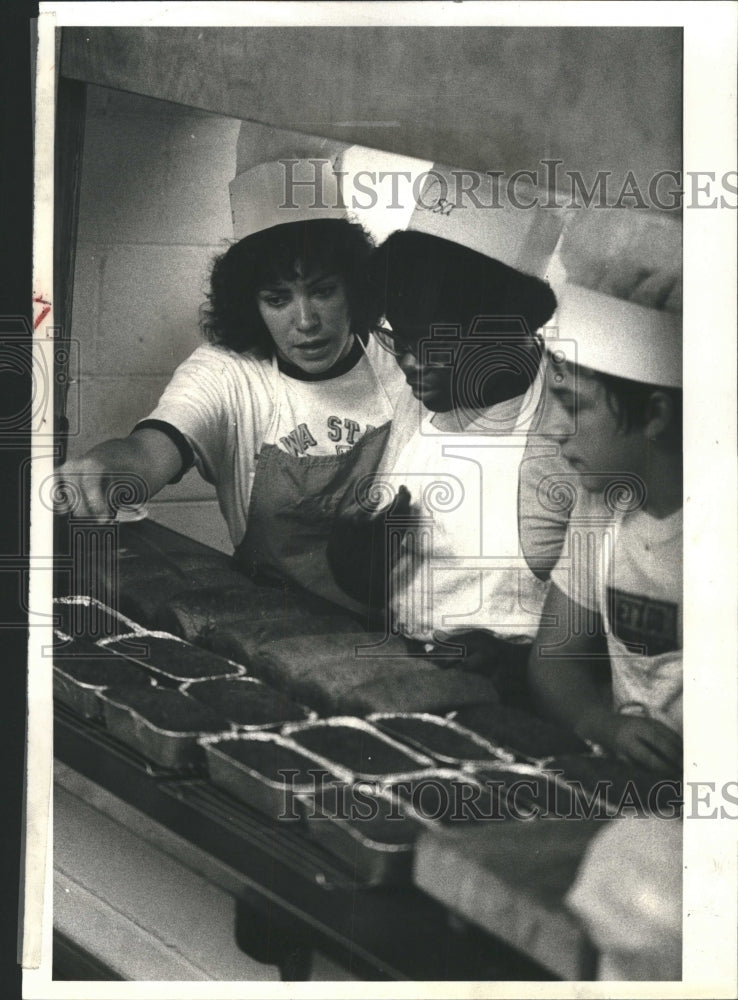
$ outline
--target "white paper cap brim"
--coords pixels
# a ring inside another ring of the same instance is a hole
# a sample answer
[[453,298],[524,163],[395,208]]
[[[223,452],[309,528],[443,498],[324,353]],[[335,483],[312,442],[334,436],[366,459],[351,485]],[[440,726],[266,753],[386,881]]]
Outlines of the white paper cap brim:
[[234,236],[238,240],[281,224],[312,221],[329,218],[346,220],[347,216],[331,160],[320,159],[285,159],[259,165],[238,175],[230,184],[230,195]]
[[549,350],[561,351],[567,361],[601,372],[640,382],[676,388],[682,387],[682,342],[681,319],[678,314],[646,307],[569,283],[558,290],[559,304],[555,318],[559,339],[549,340]]

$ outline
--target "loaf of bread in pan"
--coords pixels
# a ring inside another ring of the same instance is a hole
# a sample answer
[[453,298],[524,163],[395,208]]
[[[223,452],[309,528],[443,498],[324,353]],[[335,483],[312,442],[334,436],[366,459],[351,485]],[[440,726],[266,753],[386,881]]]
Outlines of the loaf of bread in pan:
[[470,761],[496,760],[500,758],[484,741],[475,739],[475,734],[466,732],[444,717],[427,714],[415,715],[399,713],[369,720],[375,725],[393,738],[415,747],[421,751],[441,760]]
[[61,671],[79,684],[101,687],[116,685],[151,686],[151,677],[142,667],[120,655],[108,653],[92,644],[86,645],[77,643],[69,649],[76,649],[76,655],[68,651],[63,655],[55,653],[53,661],[54,668]]
[[105,694],[106,700],[118,706],[134,712],[152,726],[170,733],[193,734],[216,734],[230,729],[229,721],[213,709],[178,691],[159,687],[140,687],[120,686],[109,688]]
[[289,737],[300,746],[339,767],[358,775],[379,776],[417,771],[430,765],[428,758],[418,761],[412,751],[387,741],[365,724],[357,721],[355,725],[348,723],[341,724],[332,719],[336,724],[316,723],[294,732],[288,730]]
[[230,738],[217,741],[214,746],[217,751],[226,755],[262,777],[267,781],[289,786],[307,786],[312,789],[320,788],[323,782],[323,776],[328,779],[333,776],[307,752],[303,753],[278,738],[267,740],[256,739],[250,736],[244,736],[240,738]]
[[527,759],[540,759],[557,754],[568,754],[587,753],[588,747],[575,734],[522,710],[498,704],[479,707],[462,707],[454,717],[456,721],[496,745],[502,746]]
[[251,727],[274,726],[304,720],[308,714],[305,708],[297,704],[284,694],[252,678],[220,678],[212,680],[193,682],[186,687],[186,694],[198,701],[209,706],[238,726]]
[[[228,676],[243,673],[243,668],[209,651],[203,650],[172,636],[146,633],[110,642],[105,648],[114,651],[118,651],[154,674],[158,680],[165,678],[174,683],[180,683],[189,680]],[[136,651],[135,647],[139,647],[141,651]]]

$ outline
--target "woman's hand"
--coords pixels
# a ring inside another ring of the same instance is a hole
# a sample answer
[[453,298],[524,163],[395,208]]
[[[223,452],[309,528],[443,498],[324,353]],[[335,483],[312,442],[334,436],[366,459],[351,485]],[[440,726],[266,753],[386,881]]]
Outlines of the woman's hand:
[[70,460],[57,469],[55,476],[54,504],[57,513],[104,522],[113,519],[119,509],[140,507],[182,470],[182,458],[177,447],[166,433],[154,428],[141,428],[124,439],[113,439],[96,446],[80,458]]
[[116,512],[111,501],[115,485],[115,477],[110,474],[103,462],[91,453],[80,458],[68,461],[56,471],[54,495],[55,509],[58,514],[91,519],[101,522],[109,521],[115,517]]

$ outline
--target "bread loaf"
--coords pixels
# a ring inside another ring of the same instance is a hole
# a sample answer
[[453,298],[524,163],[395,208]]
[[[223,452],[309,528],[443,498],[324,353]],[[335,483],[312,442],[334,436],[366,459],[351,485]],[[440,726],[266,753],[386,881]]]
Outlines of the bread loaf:
[[586,753],[589,748],[575,734],[521,710],[497,704],[480,707],[464,707],[455,714],[455,720],[494,744],[505,747],[517,755],[528,759],[537,760],[557,754]]
[[182,556],[174,563],[170,558],[158,554],[121,556],[118,563],[117,602],[119,609],[135,621],[154,629],[162,628],[162,615],[168,604],[179,594],[215,587],[247,588],[249,584],[248,579],[235,569],[232,559],[214,551],[212,555],[204,554]]
[[[385,654],[379,655],[367,648],[381,641],[382,635],[362,632],[344,632],[286,638],[262,644],[249,661],[252,672],[324,714],[341,710],[346,697],[358,686],[378,678],[422,673],[424,664],[426,671],[435,669],[420,659],[404,655],[404,642],[396,637],[378,648]],[[361,655],[364,650],[373,655]]]
[[247,666],[257,676],[262,676],[255,655],[260,648],[284,639],[293,638],[300,640],[301,659],[315,656],[315,645],[312,637],[325,634],[353,630],[355,626],[351,618],[340,614],[325,616],[299,613],[294,615],[243,622],[232,622],[210,633],[207,641],[210,649]]
[[[146,633],[107,643],[106,649],[119,652],[156,675],[157,679],[178,683],[196,679],[229,676],[244,673],[242,667],[210,652],[198,648],[172,636]],[[134,651],[134,645],[140,647],[140,651]]]
[[422,675],[415,676],[409,670],[391,677],[378,677],[354,688],[343,698],[337,710],[363,715],[375,712],[425,712],[441,714],[463,707],[494,703],[497,699],[497,693],[493,684],[485,678],[454,669],[440,669],[422,661],[415,661],[422,665]]
[[236,725],[246,727],[264,727],[304,720],[309,713],[301,706],[296,704],[283,694],[252,678],[233,678],[198,681],[187,685],[186,692],[189,696],[210,707]]

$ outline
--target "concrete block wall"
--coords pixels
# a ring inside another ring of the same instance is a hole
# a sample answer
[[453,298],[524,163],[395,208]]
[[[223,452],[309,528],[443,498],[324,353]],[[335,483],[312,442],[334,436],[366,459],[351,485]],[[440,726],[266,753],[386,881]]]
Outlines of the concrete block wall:
[[[68,457],[77,457],[98,441],[125,435],[152,410],[174,369],[202,341],[198,326],[198,308],[205,299],[210,262],[232,236],[228,185],[235,173],[239,121],[119,91],[90,86],[88,92],[71,336],[79,342],[79,392],[70,392],[68,417],[75,432],[69,439]],[[167,487],[150,505],[150,515],[156,520],[228,553],[233,549],[212,488],[193,470],[178,485]]]

